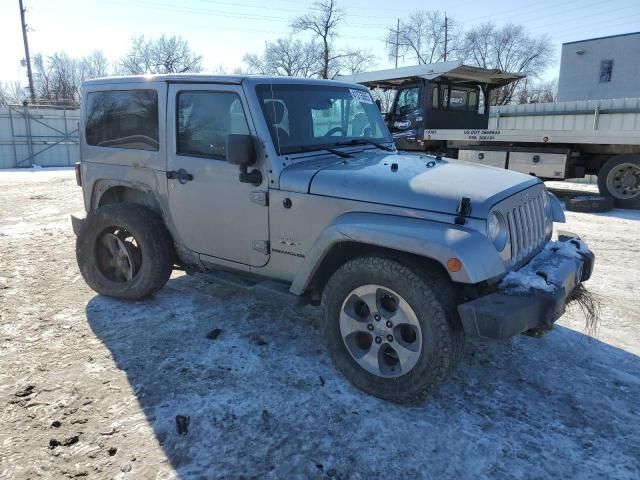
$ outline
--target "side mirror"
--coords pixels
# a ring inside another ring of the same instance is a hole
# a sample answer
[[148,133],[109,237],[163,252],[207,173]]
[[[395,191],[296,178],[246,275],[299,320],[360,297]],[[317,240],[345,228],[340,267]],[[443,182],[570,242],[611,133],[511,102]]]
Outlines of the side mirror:
[[376,98],[375,103],[377,106],[380,112],[381,110],[382,112],[382,107],[381,100]]
[[240,134],[231,134],[227,136],[226,147],[226,158],[228,163],[238,165],[240,169],[239,180],[242,183],[250,183],[259,186],[262,182],[262,173],[258,170],[248,171],[248,167],[253,165],[257,162],[259,147],[258,139],[252,135]]
[[257,139],[251,135],[241,134],[231,134],[227,136],[226,147],[226,156],[227,162],[237,165],[244,169],[255,164],[257,160]]

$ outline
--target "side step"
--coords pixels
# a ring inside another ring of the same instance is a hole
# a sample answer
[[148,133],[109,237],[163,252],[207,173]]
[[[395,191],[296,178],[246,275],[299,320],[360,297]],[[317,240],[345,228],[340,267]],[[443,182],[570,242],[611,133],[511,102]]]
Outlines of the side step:
[[309,302],[306,296],[299,296],[290,292],[288,283],[275,280],[252,277],[225,271],[211,271],[195,274],[201,279],[209,283],[220,283],[254,293],[265,300],[274,301],[291,306],[300,306],[308,304]]

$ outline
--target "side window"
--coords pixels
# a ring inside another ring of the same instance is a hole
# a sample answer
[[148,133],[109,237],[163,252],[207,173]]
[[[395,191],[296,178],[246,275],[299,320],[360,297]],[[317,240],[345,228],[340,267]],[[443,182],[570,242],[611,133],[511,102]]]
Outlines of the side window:
[[112,91],[92,92],[87,95],[87,112],[85,128],[85,136],[87,144],[95,146],[149,150],[157,151],[159,147],[158,121],[158,96],[155,90],[116,90]]
[[439,109],[439,88],[440,87],[436,86],[432,88],[432,108],[435,109]]
[[222,160],[226,160],[226,142],[228,134],[249,134],[249,129],[240,99],[237,94],[229,92],[214,92],[187,91],[178,93],[177,102],[177,155],[205,157]]
[[449,92],[449,109],[454,110],[466,110],[467,106],[467,99],[468,91],[464,90],[450,89]]
[[398,94],[398,99],[396,105],[395,114],[405,114],[415,109],[419,108],[419,87],[411,87],[404,89],[400,90]]
[[473,111],[477,111],[478,107],[478,95],[477,91],[473,90],[475,91],[470,91],[468,95],[468,100],[469,110]]

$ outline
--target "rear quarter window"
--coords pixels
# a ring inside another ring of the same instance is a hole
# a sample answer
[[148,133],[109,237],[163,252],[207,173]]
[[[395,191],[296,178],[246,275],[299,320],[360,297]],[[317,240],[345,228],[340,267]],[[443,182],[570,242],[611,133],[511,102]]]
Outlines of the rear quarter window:
[[127,90],[94,92],[88,93],[86,103],[87,114],[85,128],[85,137],[88,145],[104,147],[137,149],[157,151],[159,146],[158,120],[158,96],[155,90],[140,89],[142,90]]

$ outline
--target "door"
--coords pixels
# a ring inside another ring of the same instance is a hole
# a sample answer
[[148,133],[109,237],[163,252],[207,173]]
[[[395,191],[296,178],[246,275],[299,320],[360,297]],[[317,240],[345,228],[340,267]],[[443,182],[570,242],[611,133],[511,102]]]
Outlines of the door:
[[[226,139],[229,134],[256,134],[250,118],[241,87],[236,85],[189,85],[171,84],[168,92],[167,125],[167,184],[170,213],[178,234],[185,246],[191,250],[218,260],[236,263],[238,268],[265,265],[269,259],[268,242],[268,209],[265,202],[267,189],[266,181],[260,186],[239,182],[239,167],[226,162]],[[260,158],[254,168],[261,170],[265,179],[264,160]]]
[[397,147],[400,149],[417,149],[416,138],[422,126],[423,118],[423,112],[421,107],[420,94],[421,89],[419,85],[413,85],[399,89],[391,114],[390,123],[389,127]]

